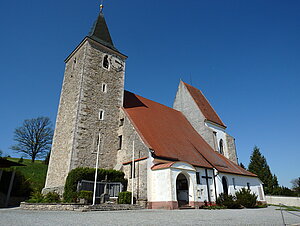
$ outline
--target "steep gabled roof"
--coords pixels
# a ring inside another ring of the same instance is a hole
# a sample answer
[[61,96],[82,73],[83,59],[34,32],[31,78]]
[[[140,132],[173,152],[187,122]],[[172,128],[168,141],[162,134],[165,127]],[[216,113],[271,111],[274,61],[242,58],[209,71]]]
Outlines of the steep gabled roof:
[[137,95],[131,92],[125,91],[124,96],[124,110],[140,135],[144,140],[147,146],[154,151],[154,157],[166,159],[173,161],[185,161],[192,165],[207,168],[215,168],[221,172],[237,174],[248,176],[257,176],[249,172],[232,162],[222,155],[214,151],[196,131],[181,112]]
[[203,94],[200,90],[184,82],[182,82],[185,86],[197,105],[204,116],[207,120],[217,124],[221,126],[226,128],[225,124],[222,121]]
[[112,39],[110,35],[108,27],[105,20],[104,15],[101,11],[96,21],[94,23],[91,30],[88,35],[90,38],[100,43],[109,48],[117,51],[117,50],[114,46]]

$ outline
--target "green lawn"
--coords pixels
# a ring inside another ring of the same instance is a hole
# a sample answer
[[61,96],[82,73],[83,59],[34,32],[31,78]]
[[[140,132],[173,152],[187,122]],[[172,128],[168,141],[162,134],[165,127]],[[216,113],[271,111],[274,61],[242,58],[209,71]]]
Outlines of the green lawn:
[[[24,159],[22,163],[23,164],[27,166],[17,167],[16,166],[18,172],[19,171],[25,176],[26,180],[28,180],[30,184],[32,189],[35,191],[41,191],[44,186],[46,177],[47,170],[48,166],[44,164],[43,164],[41,160],[35,160],[35,162],[33,163],[28,159]],[[17,162],[20,160],[17,158],[9,158],[7,159],[15,162]]]

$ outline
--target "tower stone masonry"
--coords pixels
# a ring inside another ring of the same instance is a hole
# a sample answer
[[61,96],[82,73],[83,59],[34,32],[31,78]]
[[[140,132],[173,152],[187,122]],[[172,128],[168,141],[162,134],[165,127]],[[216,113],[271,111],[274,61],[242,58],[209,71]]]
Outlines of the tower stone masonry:
[[95,167],[98,144],[100,148],[99,168],[112,168],[116,165],[118,145],[119,113],[120,109],[123,104],[125,61],[127,57],[119,52],[114,46],[109,33],[103,14],[101,12],[90,33],[65,60],[66,65],[56,123],[55,131],[46,182],[43,192],[54,191],[62,193],[68,173],[73,169],[79,167]]

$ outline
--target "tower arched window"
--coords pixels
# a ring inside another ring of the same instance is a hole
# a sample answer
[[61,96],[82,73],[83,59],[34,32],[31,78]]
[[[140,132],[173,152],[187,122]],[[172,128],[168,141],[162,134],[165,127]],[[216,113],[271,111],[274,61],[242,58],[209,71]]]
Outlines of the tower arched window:
[[222,138],[219,143],[219,147],[221,155],[222,154],[224,154],[224,149],[223,142]]
[[105,55],[103,59],[103,67],[107,69],[109,68],[109,64],[108,55]]

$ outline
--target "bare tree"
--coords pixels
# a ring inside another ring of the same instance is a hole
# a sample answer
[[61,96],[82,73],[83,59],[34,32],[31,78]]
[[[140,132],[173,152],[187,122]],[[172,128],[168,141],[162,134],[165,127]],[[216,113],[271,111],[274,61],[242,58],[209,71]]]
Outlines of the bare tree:
[[292,180],[291,182],[293,186],[292,185],[292,189],[296,192],[299,197],[300,193],[300,177],[297,178]]
[[52,141],[53,135],[52,123],[48,117],[37,117],[39,118],[29,119],[24,121],[22,126],[15,129],[14,134],[14,140],[16,144],[10,148],[17,152],[24,153],[28,156],[30,156],[33,163],[37,157],[45,157],[50,149]]

